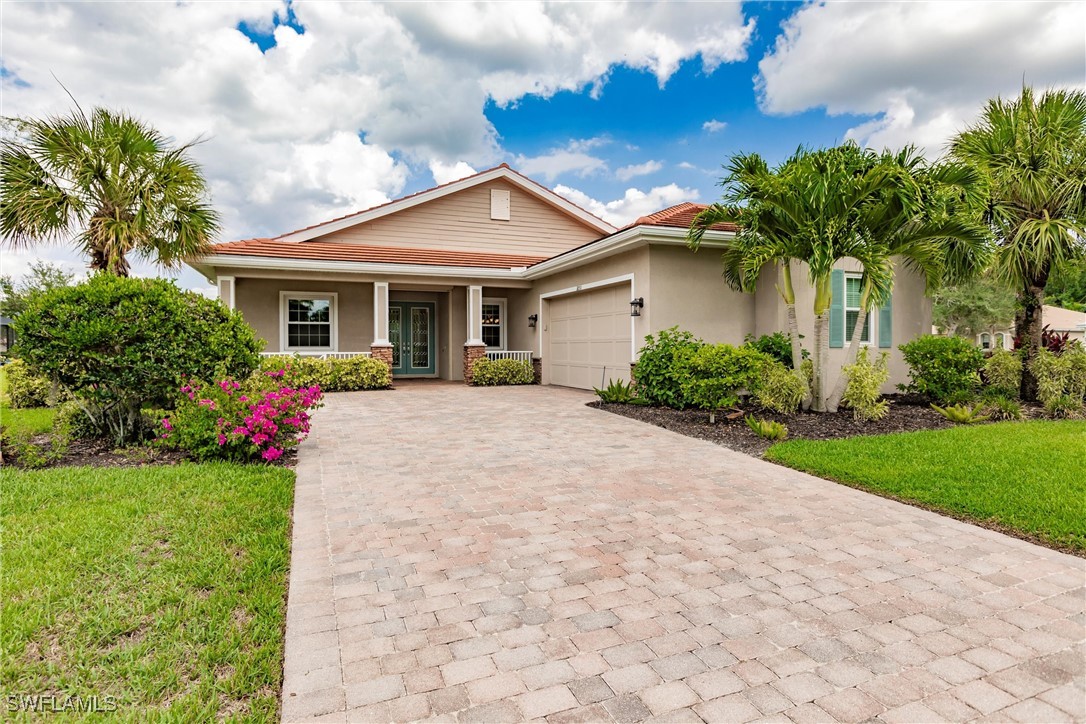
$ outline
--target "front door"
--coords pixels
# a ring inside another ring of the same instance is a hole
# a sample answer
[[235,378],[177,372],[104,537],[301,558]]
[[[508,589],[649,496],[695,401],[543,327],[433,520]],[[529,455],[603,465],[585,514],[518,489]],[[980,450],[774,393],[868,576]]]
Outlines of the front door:
[[435,302],[409,302],[389,301],[389,340],[392,346],[393,361],[392,366],[392,373],[397,376],[420,375],[432,375],[436,373],[435,314]]

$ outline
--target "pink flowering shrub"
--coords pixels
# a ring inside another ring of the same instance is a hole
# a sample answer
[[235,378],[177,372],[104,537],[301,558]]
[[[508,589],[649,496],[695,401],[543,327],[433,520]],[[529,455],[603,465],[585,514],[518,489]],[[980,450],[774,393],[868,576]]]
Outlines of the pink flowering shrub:
[[221,459],[235,461],[265,460],[270,463],[281,457],[284,451],[297,445],[308,434],[310,426],[310,411],[320,406],[322,394],[319,386],[293,386],[283,370],[275,370],[253,376],[241,382],[227,378],[210,385],[197,380],[189,380],[181,386],[175,408],[160,421],[159,439],[163,445],[188,452],[198,460]]

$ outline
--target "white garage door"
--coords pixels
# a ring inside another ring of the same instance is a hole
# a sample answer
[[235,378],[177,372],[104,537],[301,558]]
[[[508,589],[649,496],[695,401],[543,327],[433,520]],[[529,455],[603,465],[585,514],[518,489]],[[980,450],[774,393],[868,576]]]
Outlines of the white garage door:
[[543,362],[549,369],[549,382],[553,384],[588,389],[605,386],[611,379],[628,381],[630,376],[631,346],[631,327],[630,310],[631,286],[627,283],[549,299],[549,348]]

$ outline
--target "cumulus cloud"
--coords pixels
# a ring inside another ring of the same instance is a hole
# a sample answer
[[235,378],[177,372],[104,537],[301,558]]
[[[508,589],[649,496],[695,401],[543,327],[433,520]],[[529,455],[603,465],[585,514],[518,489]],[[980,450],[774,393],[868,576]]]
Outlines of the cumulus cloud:
[[573,173],[582,177],[603,171],[607,168],[607,163],[601,158],[587,152],[610,141],[600,138],[571,140],[566,146],[555,148],[536,156],[517,155],[514,162],[517,169],[528,176],[539,176],[549,182],[566,173]]
[[785,22],[774,49],[760,61],[757,85],[761,109],[773,114],[789,114],[822,107],[829,113],[870,115],[875,117],[851,129],[848,136],[876,147],[899,147],[912,141],[934,155],[939,153],[950,136],[975,118],[985,100],[994,95],[1016,96],[1023,82],[1036,86],[1082,86],[1086,51],[1086,5],[1076,2],[997,3],[949,2],[932,3],[812,3],[804,6]]
[[613,225],[621,227],[629,224],[644,216],[685,201],[697,201],[700,193],[695,189],[683,188],[673,183],[665,186],[654,187],[647,191],[642,191],[636,188],[629,188],[621,198],[605,202],[593,198],[577,189],[562,185],[555,186],[554,191]]
[[453,164],[445,164],[440,161],[435,160],[430,162],[429,167],[434,180],[437,185],[441,185],[462,179],[477,173],[476,169],[461,160]]
[[714,133],[725,130],[727,126],[727,123],[714,119],[706,121],[702,124],[702,129],[710,133]]
[[[663,86],[683,61],[698,58],[707,72],[721,63],[744,59],[753,26],[738,6],[605,3],[580,4],[348,3],[294,1],[289,7],[300,30],[285,24],[274,28],[274,45],[263,52],[238,29],[241,25],[271,33],[274,19],[288,17],[284,0],[255,0],[251,2],[14,4],[4,10],[3,90],[5,115],[39,115],[63,111],[70,102],[50,74],[55,74],[85,107],[100,104],[126,108],[181,142],[202,134],[208,139],[194,151],[211,183],[214,204],[223,212],[226,238],[273,234],[369,206],[401,193],[415,168],[446,178],[510,157],[483,111],[489,101],[508,106],[528,95],[548,97],[561,91],[604,90],[610,70],[619,65],[653,74]],[[590,173],[606,166],[584,146],[544,155],[524,170],[550,178],[563,172]]]
[[615,171],[615,176],[621,181],[627,181],[633,178],[654,173],[662,169],[663,165],[660,161],[650,160],[643,163],[625,166],[620,168]]

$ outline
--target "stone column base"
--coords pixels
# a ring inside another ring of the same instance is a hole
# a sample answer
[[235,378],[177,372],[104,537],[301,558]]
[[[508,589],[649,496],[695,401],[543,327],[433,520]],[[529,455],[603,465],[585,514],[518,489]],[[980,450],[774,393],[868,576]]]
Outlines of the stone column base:
[[541,384],[542,372],[542,358],[537,357],[533,357],[532,361],[533,375],[533,384]]
[[370,351],[372,359],[380,360],[386,363],[391,370],[393,359],[393,349],[392,345],[371,345]]
[[486,349],[485,345],[465,345],[463,355],[464,379],[466,384],[472,384],[473,376],[473,368],[476,361],[486,356]]

